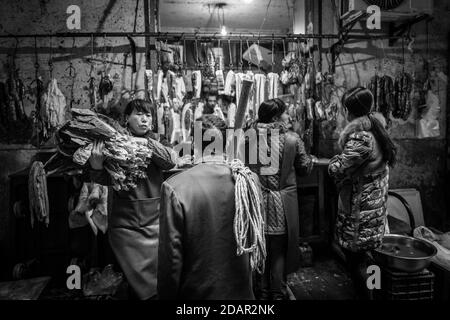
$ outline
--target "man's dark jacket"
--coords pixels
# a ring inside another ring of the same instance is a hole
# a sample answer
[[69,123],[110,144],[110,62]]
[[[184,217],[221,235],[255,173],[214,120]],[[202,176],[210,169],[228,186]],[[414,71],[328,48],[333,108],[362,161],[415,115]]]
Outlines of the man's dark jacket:
[[159,255],[157,285],[159,299],[221,300],[244,299],[254,299],[252,288],[252,275],[248,255],[237,256],[233,225],[235,210],[235,190],[231,170],[224,162],[217,161],[208,163],[199,164],[192,168],[168,179],[162,186],[160,220],[160,230]]

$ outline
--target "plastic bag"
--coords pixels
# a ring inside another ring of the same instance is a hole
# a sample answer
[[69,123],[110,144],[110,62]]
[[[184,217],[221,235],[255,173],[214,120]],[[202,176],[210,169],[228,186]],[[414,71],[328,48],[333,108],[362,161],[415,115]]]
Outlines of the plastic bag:
[[421,138],[440,137],[440,125],[439,121],[440,113],[440,104],[439,97],[430,90],[429,90],[427,94],[426,103],[427,106],[426,111],[422,114],[421,118],[418,123],[418,137]]

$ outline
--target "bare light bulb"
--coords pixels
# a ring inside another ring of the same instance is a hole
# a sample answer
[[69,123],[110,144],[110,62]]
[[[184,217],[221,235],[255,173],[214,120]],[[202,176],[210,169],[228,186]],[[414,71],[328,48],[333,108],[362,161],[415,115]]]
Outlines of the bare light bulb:
[[223,25],[221,29],[221,34],[222,36],[226,36],[227,34],[227,30],[225,26]]

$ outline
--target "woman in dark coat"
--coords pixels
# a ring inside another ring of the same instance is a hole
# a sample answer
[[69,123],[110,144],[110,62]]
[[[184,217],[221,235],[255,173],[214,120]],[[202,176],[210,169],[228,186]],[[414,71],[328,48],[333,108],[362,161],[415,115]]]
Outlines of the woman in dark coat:
[[[129,133],[137,140],[147,144],[152,151],[151,161],[147,168],[147,178],[139,180],[136,188],[128,191],[113,192],[112,212],[109,216],[108,227],[109,240],[114,254],[130,285],[139,299],[147,299],[156,297],[157,256],[159,231],[159,213],[160,191],[163,180],[163,170],[168,170],[175,166],[173,153],[171,149],[161,144],[159,136],[152,132],[152,119],[156,116],[152,104],[143,100],[133,100],[127,106],[124,112]],[[90,162],[92,168],[91,177],[93,181],[105,185],[109,184],[108,177],[103,168],[102,144],[97,143],[94,147]]]
[[386,121],[381,114],[371,112],[373,101],[372,93],[365,88],[357,87],[345,93],[342,99],[342,104],[347,113],[348,124],[340,135],[339,145],[343,152],[331,159],[329,166],[329,175],[335,179],[339,193],[339,198],[336,228],[336,237],[339,244],[346,257],[347,263],[352,275],[359,296],[366,296],[365,278],[366,273],[366,252],[379,247],[385,231],[386,215],[386,207],[389,184],[389,166],[394,166],[396,155],[396,148],[385,129]]
[[[281,99],[274,99],[262,103],[258,112],[258,120],[254,126],[259,138],[258,147],[261,147],[261,143],[267,143],[272,140],[271,135],[277,129],[280,136],[278,142],[279,158],[279,168],[272,173],[268,174],[267,168],[259,162],[255,165],[247,162],[251,170],[258,174],[261,183],[266,217],[265,227],[267,258],[261,286],[261,299],[269,299],[280,300],[285,297],[284,281],[287,274],[297,271],[299,264],[298,240],[299,236],[299,213],[297,195],[297,184],[296,175],[306,175],[311,172],[313,165],[313,158],[306,153],[303,141],[296,133],[288,130],[288,120],[287,107]],[[267,137],[266,142],[260,141],[262,135]],[[275,148],[271,148],[269,152],[275,152]]]

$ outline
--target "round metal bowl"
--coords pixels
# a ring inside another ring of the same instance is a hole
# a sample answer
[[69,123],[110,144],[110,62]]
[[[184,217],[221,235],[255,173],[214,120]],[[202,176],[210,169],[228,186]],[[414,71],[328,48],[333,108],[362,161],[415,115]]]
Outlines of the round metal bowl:
[[390,234],[383,237],[382,244],[380,248],[373,250],[372,254],[376,262],[382,267],[394,270],[410,273],[417,273],[428,267],[431,258],[435,256],[437,252],[437,250],[433,244],[424,240],[406,236]]

